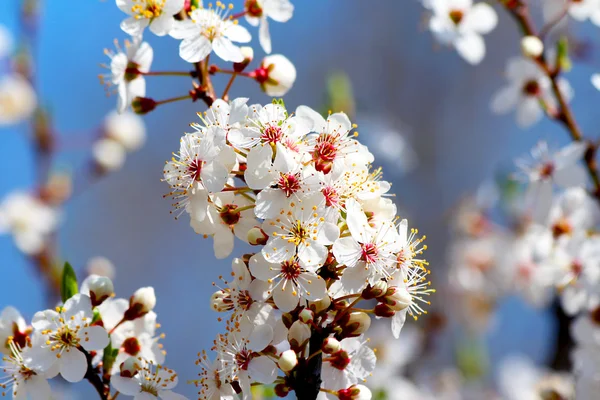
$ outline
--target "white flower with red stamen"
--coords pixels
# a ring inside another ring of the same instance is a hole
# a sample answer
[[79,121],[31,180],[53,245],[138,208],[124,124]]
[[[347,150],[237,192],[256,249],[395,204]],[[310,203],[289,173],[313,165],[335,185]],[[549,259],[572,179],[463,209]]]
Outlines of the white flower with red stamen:
[[276,54],[265,57],[262,61],[260,67],[250,73],[250,77],[253,77],[260,85],[262,90],[268,95],[274,97],[279,97],[283,96],[293,87],[297,74],[295,67],[291,61],[284,56],[279,54]]
[[461,57],[471,64],[479,64],[485,56],[485,43],[481,35],[491,32],[496,27],[498,18],[496,13],[490,5],[484,2],[473,4],[473,0],[424,0],[424,5],[434,13],[429,21],[429,28],[440,43],[451,46],[457,50]]
[[300,265],[305,268],[322,266],[326,259],[328,254],[327,246],[333,243],[339,237],[339,229],[336,224],[323,217],[325,209],[320,206],[322,198],[320,192],[306,197],[299,203],[291,205],[290,210],[284,212],[276,218],[264,221],[262,228],[269,236],[268,242],[262,250],[263,255],[267,261],[274,263],[280,263],[289,259],[297,254]]
[[23,76],[17,73],[3,75],[0,79],[0,127],[15,124],[25,120],[31,116],[35,110],[37,105],[37,96],[30,82]]
[[91,325],[93,316],[91,300],[88,296],[81,294],[76,294],[55,310],[48,310],[36,313],[33,318],[32,323],[33,328],[42,335],[44,343],[33,361],[34,365],[44,369],[51,368],[56,362],[63,378],[70,382],[77,382],[83,379],[87,369],[87,362],[86,357],[80,348],[89,351],[103,350],[109,343],[108,335],[105,329],[100,326]]
[[366,166],[374,160],[372,155],[367,148],[353,138],[356,134],[351,133],[353,126],[345,113],[337,113],[329,115],[327,119],[323,118],[319,113],[306,106],[299,106],[296,111],[297,116],[308,118],[312,123],[310,131],[315,133],[308,136],[306,140],[308,147],[308,151],[311,155],[316,170],[327,174],[331,172],[338,172],[349,168]]
[[117,52],[115,53],[105,48],[105,53],[111,60],[110,66],[106,67],[110,69],[110,74],[100,75],[100,81],[108,87],[116,86],[117,98],[117,110],[121,113],[132,104],[132,100],[136,97],[144,97],[146,93],[146,85],[143,73],[149,72],[153,57],[153,51],[149,44],[145,42],[140,38],[134,38],[132,42],[126,40],[124,49],[123,50],[115,40]]
[[[31,332],[31,328],[27,324],[25,320],[17,309],[11,306],[6,306],[0,314],[0,352],[7,354],[11,354],[11,350],[9,346],[9,342],[13,342],[18,346],[23,349],[26,347],[29,341],[29,336]],[[9,338],[13,338],[10,341]]]
[[587,147],[585,143],[577,142],[572,143],[555,152],[550,150],[546,142],[540,141],[531,151],[531,157],[518,159],[515,163],[519,169],[517,178],[529,183],[527,196],[529,201],[533,201],[534,211],[536,219],[545,219],[549,210],[552,201],[554,184],[564,188],[581,186],[585,187],[587,180],[587,174],[584,168],[580,163],[583,157]]
[[116,0],[117,7],[130,16],[122,21],[120,26],[123,31],[133,37],[141,37],[146,27],[149,27],[150,31],[158,36],[163,36],[169,33],[173,27],[175,21],[174,15],[179,13],[184,7],[185,0]]
[[212,236],[214,240],[214,249],[216,257],[220,259],[228,257],[233,250],[234,244],[234,236],[238,237],[241,241],[247,242],[248,231],[258,224],[254,216],[253,204],[246,198],[229,191],[217,193],[211,196],[211,200],[204,220],[200,221],[192,218],[191,225],[196,233],[205,235]]
[[277,365],[270,357],[258,354],[263,350],[273,341],[273,328],[266,324],[254,326],[250,323],[243,321],[238,330],[230,330],[227,335],[219,335],[217,343],[217,358],[221,364],[224,379],[229,382],[237,380],[242,390],[242,395],[244,400],[252,399],[251,382],[257,382],[265,384],[273,383],[277,375]]
[[229,19],[229,9],[221,2],[217,0],[215,8],[197,8],[190,13],[190,18],[175,22],[174,28],[169,34],[176,39],[182,39],[179,50],[180,57],[188,62],[193,63],[199,62],[208,57],[213,50],[217,56],[225,61],[236,62],[242,62],[244,57],[239,47],[231,42],[246,43],[251,41],[251,36],[247,29],[237,24],[237,20]]
[[178,376],[174,371],[161,365],[157,365],[138,356],[136,360],[137,366],[135,375],[132,377],[121,374],[116,374],[111,377],[111,383],[115,389],[123,395],[132,396],[136,399],[153,400],[153,399],[172,400],[187,400],[187,398],[172,391],[178,382]]
[[211,307],[218,312],[232,312],[230,320],[235,321],[239,321],[243,320],[254,321],[268,315],[273,308],[265,302],[268,296],[269,284],[259,279],[253,279],[243,261],[236,257],[232,262],[232,280],[224,283],[228,286],[220,289],[211,296]]
[[34,255],[42,251],[50,234],[54,231],[59,221],[59,217],[56,210],[45,204],[38,198],[26,193],[14,192],[5,197],[0,204],[0,234],[5,233],[11,233],[18,249],[24,253],[30,255]]
[[47,399],[52,398],[50,385],[46,380],[53,378],[58,372],[57,368],[44,369],[34,363],[40,348],[39,337],[34,340],[34,346],[27,346],[22,348],[14,341],[9,338],[7,345],[9,353],[2,358],[3,364],[0,368],[4,376],[0,377],[0,393],[4,396],[10,394],[14,400],[30,399]]
[[417,237],[418,230],[413,228],[408,231],[408,221],[404,218],[398,225],[399,242],[400,248],[396,255],[396,267],[401,270],[406,274],[411,267],[424,267],[429,264],[423,259],[416,258],[419,256],[427,249],[427,245],[421,245],[426,238],[425,236]]
[[[216,127],[220,129],[224,133],[223,144],[228,135],[231,130],[239,128],[246,118],[248,116],[249,108],[247,104],[248,98],[237,98],[229,102],[219,99],[216,100],[207,111],[202,114],[198,114],[207,128]],[[193,124],[193,126],[199,126],[199,124]]]
[[376,230],[369,225],[367,217],[359,203],[349,198],[346,202],[346,209],[347,215],[346,222],[351,235],[347,237],[342,237],[335,241],[332,248],[333,253],[338,263],[346,267],[339,283],[345,293],[355,293],[360,291],[369,283],[373,283],[383,278],[387,278],[394,272],[396,264],[396,254],[400,249],[400,237],[392,222],[382,223]]
[[211,400],[233,400],[237,398],[235,391],[231,385],[223,379],[221,372],[223,369],[220,360],[210,361],[205,351],[203,351],[197,363],[201,366],[200,378],[197,382],[200,384],[200,389],[199,393],[202,399]]
[[578,231],[587,231],[597,225],[600,220],[600,209],[595,199],[593,199],[583,187],[571,187],[558,195],[555,199],[549,213],[547,225],[556,238],[562,235],[569,235]]
[[[285,108],[278,104],[269,104],[263,107],[260,105],[252,105],[246,122],[242,124],[239,130],[231,131],[228,138],[233,146],[243,149],[250,149],[250,152],[255,151],[259,151],[259,145],[269,145],[276,148],[276,152],[283,151],[289,151],[293,153],[299,153],[301,139],[310,132],[311,121],[305,118],[300,118],[296,116],[289,116]],[[252,157],[249,153],[247,157]]]
[[[545,113],[541,103],[545,104],[550,111],[556,109],[557,104],[552,92],[551,81],[534,61],[528,58],[520,57],[509,58],[506,69],[506,77],[509,83],[493,96],[491,103],[491,108],[494,113],[505,114],[515,109],[517,125],[522,128],[527,128],[540,120]],[[566,99],[570,101],[573,96],[573,92],[567,80],[561,77],[558,81],[559,88]]]
[[305,299],[309,301],[317,301],[327,296],[327,290],[325,280],[316,274],[316,268],[303,268],[296,257],[292,257],[289,259],[279,263],[269,263],[260,252],[250,258],[249,264],[250,270],[256,278],[269,283],[269,289],[276,306],[284,312],[289,312],[296,308],[300,300]]
[[254,211],[257,217],[264,219],[276,217],[284,208],[288,208],[290,202],[298,203],[301,199],[312,191],[317,191],[319,187],[319,180],[313,168],[309,167],[304,167],[280,146],[276,146],[277,154],[273,156],[273,149],[270,145],[262,144],[253,148],[249,153],[247,159],[247,168],[244,175],[248,187],[255,190],[260,190],[256,199],[256,206]]
[[341,349],[337,352],[323,357],[322,376],[323,381],[322,387],[331,390],[347,389],[351,386],[363,381],[374,371],[376,363],[376,356],[373,350],[367,346],[368,340],[366,342],[362,337],[348,338],[340,341]]
[[286,22],[293,16],[294,6],[289,0],[246,0],[245,5],[245,15],[246,19],[250,25],[255,26],[259,25],[259,41],[263,49],[267,54],[271,52],[272,48],[271,43],[271,38],[269,33],[268,18],[270,18],[277,22]]

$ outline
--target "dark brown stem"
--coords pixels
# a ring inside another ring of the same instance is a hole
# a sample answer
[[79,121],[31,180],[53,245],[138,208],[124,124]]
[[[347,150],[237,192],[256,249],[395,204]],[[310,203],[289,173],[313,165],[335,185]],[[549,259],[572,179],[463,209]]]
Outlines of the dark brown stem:
[[[322,363],[322,352],[312,357],[297,366],[290,377],[289,384],[295,392],[297,399],[302,400],[315,400],[319,394],[322,381],[321,377]],[[321,348],[325,339],[329,333],[324,331],[320,332],[313,329],[309,343],[309,354],[318,352]]]
[[93,357],[86,351],[82,348],[78,349],[83,352],[86,358],[87,362],[87,370],[84,378],[89,381],[96,390],[102,400],[109,400],[109,387],[103,383],[98,371],[92,366],[92,361]]

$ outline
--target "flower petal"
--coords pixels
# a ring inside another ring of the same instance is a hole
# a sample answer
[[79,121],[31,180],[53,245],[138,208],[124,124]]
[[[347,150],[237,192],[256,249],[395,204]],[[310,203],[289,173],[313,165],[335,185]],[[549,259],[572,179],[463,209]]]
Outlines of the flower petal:
[[65,380],[72,383],[78,382],[83,379],[87,369],[87,363],[85,355],[82,352],[75,348],[71,348],[62,352],[61,357],[59,361],[60,365],[60,373]]

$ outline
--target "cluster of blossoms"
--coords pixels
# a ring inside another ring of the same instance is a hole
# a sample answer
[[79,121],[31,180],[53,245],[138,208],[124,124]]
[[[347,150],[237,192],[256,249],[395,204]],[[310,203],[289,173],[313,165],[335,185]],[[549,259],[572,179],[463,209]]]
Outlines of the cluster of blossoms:
[[[238,387],[245,398],[251,398],[250,384],[254,383],[275,384],[276,392],[282,396],[293,389],[300,398],[319,388],[306,385],[314,361],[323,360],[321,391],[345,399],[367,399],[368,389],[360,384],[375,369],[375,355],[364,336],[371,323],[368,313],[391,319],[392,334],[397,338],[408,314],[416,319],[428,302],[423,298],[434,291],[429,288],[427,262],[421,258],[424,238],[396,215],[396,207],[387,196],[391,184],[381,179],[381,170],[371,168],[373,155],[356,140],[355,127],[344,113],[333,113],[326,118],[304,105],[291,115],[280,100],[266,105],[249,105],[244,97],[227,102],[217,99],[205,113],[199,114],[202,123],[191,124],[195,131],[181,137],[179,153],[164,167],[164,180],[170,185],[177,216],[186,213],[195,232],[213,240],[216,258],[227,258],[234,249],[235,238],[258,248],[255,252],[233,260],[231,278],[212,295],[211,304],[215,311],[227,314],[226,332],[215,339],[216,358],[212,362],[204,352],[199,359],[204,368],[199,384],[203,398],[214,399],[226,396]],[[373,301],[374,307],[367,310],[355,308],[360,300]]]
[[71,288],[69,292],[63,291],[63,302],[53,309],[37,312],[29,324],[15,308],[8,306],[0,314],[0,350],[3,354],[3,377],[0,381],[3,396],[9,394],[15,399],[51,399],[49,380],[60,374],[65,381],[72,383],[86,379],[92,383],[103,400],[110,397],[111,387],[119,393],[137,398],[178,400],[184,397],[171,391],[177,384],[177,374],[162,365],[166,354],[158,340],[165,336],[157,334],[156,314],[152,311],[157,301],[152,287],[138,289],[129,299],[114,298],[113,283],[109,277],[90,274],[82,283],[78,292],[76,282],[70,273],[72,269],[67,264],[63,281],[63,287]]

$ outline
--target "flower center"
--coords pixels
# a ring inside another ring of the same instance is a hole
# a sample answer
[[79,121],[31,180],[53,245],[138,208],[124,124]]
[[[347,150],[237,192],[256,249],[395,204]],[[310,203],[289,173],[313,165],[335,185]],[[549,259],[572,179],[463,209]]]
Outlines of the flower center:
[[251,361],[252,357],[251,353],[246,349],[243,349],[235,355],[235,360],[239,369],[243,370],[247,370],[248,368],[249,362]]
[[295,280],[299,277],[301,272],[301,268],[297,262],[290,260],[282,262],[281,267],[281,272],[283,276],[284,276],[286,280]]
[[264,128],[262,132],[261,137],[262,142],[271,144],[275,144],[281,141],[283,134],[282,130],[279,126],[269,125]]
[[573,274],[574,274],[576,278],[580,276],[581,275],[583,271],[583,267],[582,263],[578,260],[574,260],[571,265],[571,270]]
[[545,179],[551,178],[555,170],[555,164],[551,162],[547,162],[540,167],[539,172],[541,177]]
[[134,337],[130,337],[123,342],[122,347],[123,351],[128,354],[134,356],[138,354],[141,350],[141,347],[138,340]]
[[335,188],[331,186],[328,186],[324,188],[323,187],[322,192],[325,198],[327,208],[338,204],[340,199],[339,195]]
[[59,348],[64,348],[75,347],[79,345],[79,339],[74,331],[70,330],[68,326],[60,326],[56,332],[51,339],[59,343],[55,346]]
[[569,222],[566,218],[562,217],[553,224],[552,228],[553,236],[556,238],[564,234],[569,234],[572,232],[572,228]]
[[137,78],[140,74],[140,73],[139,69],[140,65],[132,61],[129,61],[125,70],[125,72],[124,77],[125,81],[130,82]]
[[293,194],[300,190],[301,186],[300,184],[299,173],[294,174],[288,173],[281,173],[278,182],[278,187],[285,193],[286,197],[290,197]]
[[263,15],[263,11],[257,0],[247,0],[245,4],[246,11],[249,16],[254,17],[260,17]]
[[341,350],[336,353],[332,354],[328,361],[329,361],[331,366],[335,368],[340,370],[344,370],[349,364],[351,360],[347,352],[343,350]]
[[131,9],[133,16],[137,19],[152,19],[160,16],[164,7],[166,0],[133,0],[134,4]]
[[153,381],[149,381],[146,383],[142,383],[141,387],[141,391],[144,392],[148,393],[156,397],[158,397],[158,391],[156,387],[155,386]]
[[242,290],[244,291],[239,291],[238,298],[237,297],[239,307],[246,311],[250,309],[251,305],[253,304],[253,300],[248,291],[246,290]]
[[528,96],[539,96],[541,92],[541,89],[539,84],[537,80],[528,80],[524,85],[522,89],[523,93]]
[[13,322],[12,327],[12,331],[13,333],[12,337],[12,341],[16,344],[22,349],[27,345],[28,339],[29,337],[27,331],[25,332],[21,332],[16,322]]
[[232,204],[225,204],[221,209],[220,214],[219,214],[223,222],[227,225],[234,225],[238,223],[241,217],[240,212],[234,212],[239,206]]
[[449,12],[449,17],[453,23],[457,26],[460,24],[464,17],[464,12],[460,10],[454,9]]
[[299,220],[295,222],[290,231],[292,237],[289,241],[298,245],[304,241],[305,239],[309,237],[309,232],[302,224]]
[[373,263],[377,260],[378,250],[374,243],[368,243],[366,244],[361,244],[361,260],[362,260],[368,263]]
[[193,159],[188,165],[188,170],[187,172],[192,176],[193,180],[198,181],[200,181],[200,178],[202,169],[203,161],[202,161],[198,159]]
[[337,155],[336,139],[333,135],[327,134],[321,134],[316,140],[316,144],[313,156],[319,159],[326,161],[333,161]]

